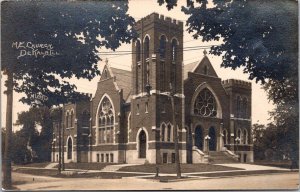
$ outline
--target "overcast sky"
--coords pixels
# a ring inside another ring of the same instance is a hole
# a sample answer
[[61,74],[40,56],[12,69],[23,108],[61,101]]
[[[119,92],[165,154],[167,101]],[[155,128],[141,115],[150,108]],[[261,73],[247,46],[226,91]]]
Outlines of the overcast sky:
[[[179,5],[174,9],[168,12],[165,6],[159,6],[156,0],[136,0],[134,1],[129,1],[129,14],[137,20],[138,20],[154,12],[185,22],[188,18],[185,14],[181,12],[180,4],[187,2],[183,0],[179,0]],[[256,84],[255,81],[252,81],[252,123],[260,123],[265,124],[269,122],[269,116],[268,111],[273,110],[273,105],[268,102],[266,93],[265,93],[260,84]],[[231,78],[249,81],[247,74],[243,74],[242,69],[238,69],[234,71],[230,69],[220,68],[221,61],[221,57],[208,54],[210,60],[219,77],[223,80]],[[107,56],[110,65],[113,67],[130,70],[131,66],[131,55],[123,55],[121,56]],[[84,80],[74,81],[78,87],[78,91],[95,94],[97,83],[100,77],[95,77],[91,82]],[[203,48],[198,50],[188,51],[184,52],[183,65],[203,59]],[[221,42],[210,42],[208,43],[193,39],[191,34],[190,34],[184,30],[184,42],[183,46],[187,47],[217,44]],[[22,94],[14,93],[13,118],[13,122],[15,122],[17,118],[17,113],[29,109],[29,106],[23,104],[17,101],[22,97]],[[1,81],[1,113],[2,127],[5,127],[6,96],[3,92],[5,88],[4,85],[5,75]],[[117,51],[131,51],[131,44],[123,44]],[[104,62],[99,62],[99,66],[103,66]],[[19,128],[14,127],[14,131]],[[103,61],[106,59],[102,57]]]

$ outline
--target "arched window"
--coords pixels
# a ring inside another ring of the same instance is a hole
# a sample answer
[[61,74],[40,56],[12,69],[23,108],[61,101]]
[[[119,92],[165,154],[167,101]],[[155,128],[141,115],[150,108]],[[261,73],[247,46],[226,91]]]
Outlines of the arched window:
[[148,36],[146,36],[144,42],[144,52],[145,58],[149,58],[149,45],[150,41]]
[[242,103],[242,112],[243,110],[242,116],[243,118],[247,118],[247,114],[248,116],[247,112],[248,106],[247,102],[247,98],[243,98]]
[[72,159],[72,140],[70,136],[67,142],[67,159]]
[[161,141],[165,141],[165,135],[166,125],[164,124],[162,124],[161,131]]
[[166,38],[163,34],[160,39],[160,46],[159,50],[160,56],[161,59],[165,59],[166,53]]
[[243,142],[244,144],[248,144],[248,134],[247,129],[244,129],[243,138]]
[[141,61],[141,57],[140,53],[141,45],[140,40],[137,40],[136,45],[136,60],[137,62]]
[[167,141],[170,142],[171,140],[172,126],[169,124],[167,128]]
[[161,67],[160,72],[160,81],[161,91],[165,91],[166,77],[165,65],[165,61],[161,61],[160,64]]
[[142,130],[139,135],[139,158],[146,158],[146,152],[147,138],[146,134],[144,130]]
[[173,39],[171,43],[171,59],[172,63],[175,63],[177,60],[177,45],[178,43],[176,39]]
[[83,110],[82,117],[82,127],[89,127],[89,123],[90,115],[88,111],[86,109],[84,112]]
[[69,128],[69,112],[66,112],[66,117],[65,121],[66,125],[66,128]]
[[150,76],[150,69],[149,62],[150,61],[146,62],[146,83],[150,84],[149,83],[150,79],[149,80]]
[[135,79],[136,83],[135,81],[136,89],[136,94],[140,92],[141,90],[142,85],[141,84],[139,81],[140,77],[139,77],[141,73],[140,71],[141,69],[141,62],[140,64],[141,58],[141,44],[140,40],[137,40],[136,45],[136,63],[137,61],[136,70],[136,79],[135,77],[136,81]]
[[70,117],[70,127],[74,127],[73,126],[74,118],[73,120],[74,116],[74,113],[72,109]]
[[236,103],[237,101],[236,106],[236,113],[238,118],[241,117],[241,98],[242,97],[238,96],[237,97]]
[[99,127],[98,129],[99,133],[98,142],[101,143],[113,143],[114,122],[114,113],[113,108],[111,103],[107,97],[105,97],[102,101],[99,107],[98,114],[99,114],[98,118],[99,124],[98,123]]
[[216,101],[213,95],[209,89],[208,88],[204,88],[198,95],[195,101],[194,106],[194,114],[199,115],[206,117],[216,117],[217,113],[217,106]]

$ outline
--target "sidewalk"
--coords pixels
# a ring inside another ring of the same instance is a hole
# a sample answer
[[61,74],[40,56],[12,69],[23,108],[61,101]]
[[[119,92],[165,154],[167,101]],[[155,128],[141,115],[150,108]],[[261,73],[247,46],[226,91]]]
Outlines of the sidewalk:
[[277,170],[288,171],[291,169],[282,168],[278,167],[266,166],[262,165],[248,164],[243,163],[240,163],[236,164],[215,164],[218,165],[230,167],[245,169],[247,171],[252,170],[250,171],[259,170]]
[[[282,168],[267,166],[249,164],[237,163],[235,164],[216,164],[218,165],[241,169],[243,170],[234,170],[218,171],[196,172],[182,173],[182,177],[197,178],[214,178],[219,177],[230,176],[247,175],[247,173],[252,174],[280,173],[292,171],[289,169]],[[120,168],[128,166],[133,166],[137,164],[119,164],[117,165],[108,165],[100,170],[96,170],[74,169],[66,169],[65,172],[68,176],[69,172],[76,173],[82,175],[83,178],[85,174],[95,174],[99,173],[99,175],[103,175],[106,173],[115,174],[116,176],[121,175],[124,177],[150,178],[152,178],[156,175],[152,172],[138,172],[118,171]],[[32,167],[14,167],[14,169],[34,169],[53,170],[57,170],[57,168],[53,168],[53,164],[51,163],[44,168]],[[159,177],[175,177],[177,173],[159,173]]]

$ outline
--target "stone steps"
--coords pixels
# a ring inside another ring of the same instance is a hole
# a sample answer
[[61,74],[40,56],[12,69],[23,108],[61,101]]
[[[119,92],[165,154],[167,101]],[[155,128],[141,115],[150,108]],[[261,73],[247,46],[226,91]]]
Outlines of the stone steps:
[[210,152],[209,155],[210,162],[215,164],[224,163],[237,163],[238,161],[232,157],[228,155],[224,152],[217,152],[213,151],[215,152]]

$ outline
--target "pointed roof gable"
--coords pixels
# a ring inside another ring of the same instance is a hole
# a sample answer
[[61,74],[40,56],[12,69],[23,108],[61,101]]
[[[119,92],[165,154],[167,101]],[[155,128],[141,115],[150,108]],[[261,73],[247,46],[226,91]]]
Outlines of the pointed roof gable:
[[111,71],[107,64],[105,64],[103,68],[102,73],[100,79],[100,81],[111,78],[113,76]]
[[116,89],[122,89],[123,91],[123,98],[126,102],[130,102],[131,84],[131,80],[132,76],[131,71],[110,67],[111,66],[107,63],[106,63],[103,68],[102,73],[100,79],[100,81],[106,80],[107,79],[114,78],[114,83],[116,87]]
[[198,61],[188,64],[184,66],[184,79],[187,79],[188,77],[188,72],[196,73],[209,76],[218,77],[218,76],[213,67],[208,57],[207,58],[206,54],[200,62]]

